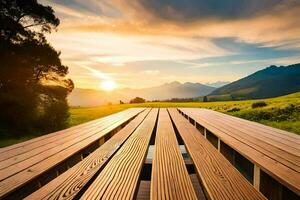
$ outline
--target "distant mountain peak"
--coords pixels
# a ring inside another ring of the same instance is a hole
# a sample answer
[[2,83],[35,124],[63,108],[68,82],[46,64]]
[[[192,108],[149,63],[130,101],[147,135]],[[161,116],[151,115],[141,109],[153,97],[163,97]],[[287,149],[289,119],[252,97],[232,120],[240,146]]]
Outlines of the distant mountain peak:
[[247,99],[268,98],[285,95],[296,92],[300,91],[300,64],[295,64],[287,66],[282,66],[278,67],[274,65],[272,65],[264,69],[258,71],[248,76],[229,84],[217,89],[210,94],[213,95],[229,95],[236,99]]
[[[172,82],[163,84],[159,86],[139,89],[124,88],[111,92],[109,96],[102,91],[98,91],[94,90],[95,94],[91,94],[90,90],[85,91],[83,90],[77,90],[76,87],[69,97],[69,101],[71,105],[92,106],[104,104],[108,102],[117,103],[121,100],[124,102],[128,102],[131,99],[138,96],[146,99],[147,100],[165,100],[175,98],[192,98],[207,95],[212,92],[216,88],[197,83],[187,82],[183,84],[177,81]],[[93,100],[94,101],[89,101],[89,98]],[[94,102],[98,102],[97,104]]]
[[206,83],[205,85],[217,88],[221,87],[230,83],[232,82],[226,81],[215,81],[217,82]]
[[186,82],[182,85],[200,85],[198,84],[203,85],[200,83],[194,83],[190,82]]
[[181,85],[181,83],[177,81],[172,81],[174,82],[171,82],[163,84],[165,86],[176,86]]

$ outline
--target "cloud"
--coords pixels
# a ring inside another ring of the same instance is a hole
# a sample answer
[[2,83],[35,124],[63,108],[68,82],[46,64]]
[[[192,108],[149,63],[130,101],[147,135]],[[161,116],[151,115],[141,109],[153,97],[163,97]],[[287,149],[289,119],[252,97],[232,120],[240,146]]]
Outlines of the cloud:
[[138,3],[146,11],[150,12],[154,17],[164,19],[164,20],[181,21],[186,22],[202,20],[206,18],[236,19],[249,17],[256,16],[263,13],[267,12],[271,9],[278,6],[283,3],[283,0],[221,0],[191,0],[187,1],[177,0],[163,0],[159,1],[155,0],[139,0]]
[[[42,0],[43,3],[52,6],[61,20],[61,24],[58,28],[58,32],[50,34],[48,38],[55,48],[62,51],[62,59],[70,68],[72,76],[80,77],[81,73],[89,71],[79,65],[85,65],[104,73],[126,85],[134,84],[138,79],[145,86],[150,86],[162,80],[174,81],[174,79],[181,81],[196,81],[203,80],[210,82],[221,80],[231,81],[240,77],[270,64],[283,62],[290,63],[298,60],[300,41],[300,0],[190,0],[186,1],[178,0],[95,0]],[[84,84],[88,84],[87,77],[81,79]],[[139,77],[153,77],[143,80]],[[99,81],[94,76],[94,82]],[[158,72],[160,76],[153,76]]]
[[300,45],[300,1],[296,0],[228,0],[224,1],[214,0],[207,1],[201,0],[192,0],[188,1],[174,0],[137,0],[127,1],[121,0],[101,1],[91,0],[83,3],[79,0],[67,1],[74,3],[68,3],[56,0],[50,4],[63,16],[69,15],[73,17],[72,20],[62,19],[62,23],[59,29],[68,32],[105,32],[117,34],[135,35],[163,36],[184,37],[215,38],[234,37],[249,43],[261,43],[267,46],[286,48],[298,48]]
[[153,75],[157,75],[161,72],[158,70],[146,70],[142,72],[146,73],[144,74]]
[[81,59],[93,63],[104,63],[117,66],[120,66],[126,63],[142,61],[159,60],[195,59],[200,58],[214,56],[228,55],[230,52],[218,47],[214,43],[207,39],[170,37],[161,36],[157,37],[143,36],[135,37],[117,34],[97,33],[75,32],[58,32],[49,36],[49,39],[53,45],[63,52],[63,58],[69,60],[69,61]]

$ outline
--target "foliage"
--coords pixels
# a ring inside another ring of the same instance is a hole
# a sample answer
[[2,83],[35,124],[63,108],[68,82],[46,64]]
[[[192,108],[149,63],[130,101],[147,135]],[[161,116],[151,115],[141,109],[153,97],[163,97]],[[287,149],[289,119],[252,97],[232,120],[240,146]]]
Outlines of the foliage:
[[252,104],[252,108],[256,108],[263,107],[267,106],[267,103],[263,101],[257,101],[259,102],[255,102]]
[[146,101],[146,100],[140,97],[135,97],[134,99],[130,100],[130,104],[139,103],[145,103]]
[[55,17],[53,9],[48,6],[44,6],[38,3],[37,0],[0,0],[0,104],[0,128],[7,129],[13,134],[26,134],[33,131],[53,131],[65,127],[69,113],[66,99],[67,95],[73,88],[73,82],[65,77],[68,72],[68,67],[63,65],[59,57],[60,53],[55,50],[47,41],[44,34],[49,33],[59,25],[59,19]]
[[238,108],[234,107],[234,108],[228,110],[227,112],[236,112],[240,111],[240,108]]
[[241,113],[236,116],[246,119],[253,121],[257,121],[264,120],[280,122],[283,121],[295,121],[300,120],[300,105],[296,106],[295,106],[292,104],[289,105],[283,108],[275,108],[263,110],[253,110],[245,112],[241,112]]

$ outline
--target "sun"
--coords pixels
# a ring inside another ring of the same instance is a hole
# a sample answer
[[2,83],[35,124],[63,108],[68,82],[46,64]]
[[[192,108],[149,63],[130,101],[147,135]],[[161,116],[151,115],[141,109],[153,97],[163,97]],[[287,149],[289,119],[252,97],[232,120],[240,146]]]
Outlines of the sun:
[[117,84],[113,81],[109,80],[106,80],[101,83],[101,88],[106,91],[111,91],[115,89],[116,85]]

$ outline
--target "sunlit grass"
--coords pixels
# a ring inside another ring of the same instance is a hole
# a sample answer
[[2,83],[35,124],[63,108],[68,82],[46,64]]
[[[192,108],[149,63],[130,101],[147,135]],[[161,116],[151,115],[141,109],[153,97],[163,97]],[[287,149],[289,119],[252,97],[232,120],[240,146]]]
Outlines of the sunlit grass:
[[[292,132],[300,135],[300,114],[297,110],[293,114],[289,119],[277,121],[270,121],[262,119],[258,119],[260,114],[266,112],[270,115],[278,113],[278,108],[283,110],[289,106],[293,105],[298,108],[300,107],[300,92],[293,94],[277,98],[263,99],[267,104],[267,106],[260,108],[256,108],[254,109],[250,106],[255,102],[262,100],[229,101],[221,102],[184,102],[180,103],[174,102],[149,102],[141,104],[128,104],[112,105],[95,107],[87,108],[71,108],[70,126],[76,125],[82,123],[101,117],[132,107],[186,107],[205,108],[214,110],[235,116],[259,122],[260,123]],[[239,111],[234,112],[230,112],[234,109]],[[283,114],[282,118],[286,117]]]

